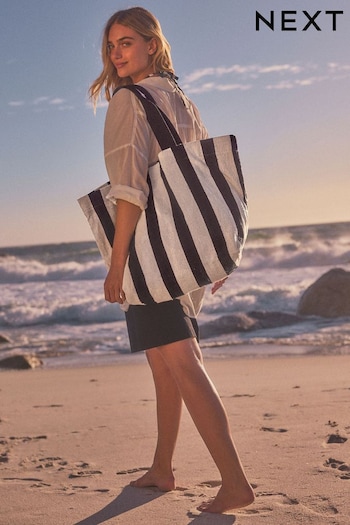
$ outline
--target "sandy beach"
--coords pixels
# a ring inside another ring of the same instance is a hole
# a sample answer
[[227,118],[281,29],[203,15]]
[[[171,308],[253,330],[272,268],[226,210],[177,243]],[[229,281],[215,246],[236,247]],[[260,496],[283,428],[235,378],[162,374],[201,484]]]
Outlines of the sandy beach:
[[112,365],[81,368],[39,369],[24,371],[4,371],[0,373],[0,525],[96,525],[101,523],[163,525],[216,525],[285,525],[306,524],[348,525],[350,513],[350,417],[349,407],[350,385],[350,356],[321,356],[207,359],[207,368],[218,389],[228,412],[235,440],[248,476],[255,489],[256,501],[251,507],[220,516],[197,512],[196,506],[216,493],[219,482],[218,474],[185,409],[175,460],[177,490],[165,494],[152,489],[135,489],[127,485],[150,465],[156,438],[155,423],[155,398],[150,372],[143,358],[137,360],[127,357]]

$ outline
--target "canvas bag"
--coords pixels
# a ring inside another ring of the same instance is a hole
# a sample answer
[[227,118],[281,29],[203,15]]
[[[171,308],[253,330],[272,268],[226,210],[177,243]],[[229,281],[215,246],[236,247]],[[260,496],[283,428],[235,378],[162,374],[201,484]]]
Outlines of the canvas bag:
[[[123,288],[128,304],[146,304],[168,301],[226,277],[239,265],[248,231],[248,216],[246,192],[235,137],[230,135],[196,141],[183,144],[174,127],[167,117],[156,104],[147,90],[140,85],[131,85],[118,89],[130,89],[138,98],[144,107],[148,121],[162,149],[158,156],[158,163],[149,168],[148,175],[149,193],[147,209],[142,212],[132,239],[123,277]],[[106,183],[78,200],[91,228],[101,254],[109,268],[113,241],[116,206],[106,198],[110,190],[110,184]]]

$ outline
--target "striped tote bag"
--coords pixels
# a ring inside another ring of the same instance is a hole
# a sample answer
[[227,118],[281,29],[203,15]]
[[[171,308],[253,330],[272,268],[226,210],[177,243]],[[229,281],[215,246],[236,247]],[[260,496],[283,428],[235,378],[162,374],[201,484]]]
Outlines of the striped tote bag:
[[[248,231],[247,199],[235,137],[230,135],[196,141],[183,144],[171,122],[155,103],[153,98],[142,86],[131,85],[119,89],[130,89],[140,100],[146,112],[148,121],[162,149],[158,157],[158,163],[152,166],[148,173],[149,195],[147,209],[141,213],[130,247],[129,255],[124,272],[123,287],[128,304],[147,304],[167,301],[224,278],[239,265]],[[109,191],[109,182],[78,200],[91,228],[102,256],[109,267],[114,234],[115,206],[106,197]]]

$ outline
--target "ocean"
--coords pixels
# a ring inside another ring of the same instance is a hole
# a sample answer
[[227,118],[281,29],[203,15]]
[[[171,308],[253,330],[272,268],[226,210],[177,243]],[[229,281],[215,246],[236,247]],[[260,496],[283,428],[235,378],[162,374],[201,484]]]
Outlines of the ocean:
[[[203,308],[198,319],[202,335],[201,346],[207,357],[256,356],[321,353],[348,353],[350,349],[350,318],[329,319],[317,317],[296,317],[298,303],[304,290],[323,274],[335,267],[350,271],[350,223],[341,223],[258,229],[250,230],[241,265],[229,278],[221,289],[214,295],[207,291]],[[103,286],[106,270],[94,242],[78,242],[48,245],[0,248],[0,334],[9,341],[0,344],[0,359],[11,355],[25,353],[38,355],[47,367],[105,364],[129,355],[129,345],[123,313],[118,306],[104,302]],[[260,321],[247,326],[246,317]]]

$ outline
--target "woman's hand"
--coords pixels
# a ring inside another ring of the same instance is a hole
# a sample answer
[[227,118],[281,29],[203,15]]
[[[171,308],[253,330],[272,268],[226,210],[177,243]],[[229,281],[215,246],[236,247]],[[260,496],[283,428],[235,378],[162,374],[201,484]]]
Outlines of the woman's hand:
[[123,276],[123,271],[118,270],[111,267],[108,273],[104,283],[104,293],[106,302],[123,304],[125,300],[125,294],[122,288]]
[[211,292],[213,294],[215,294],[216,291],[221,288],[227,279],[229,277],[227,277],[223,279],[214,283],[212,287]]

